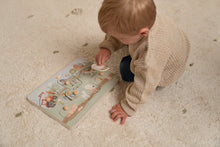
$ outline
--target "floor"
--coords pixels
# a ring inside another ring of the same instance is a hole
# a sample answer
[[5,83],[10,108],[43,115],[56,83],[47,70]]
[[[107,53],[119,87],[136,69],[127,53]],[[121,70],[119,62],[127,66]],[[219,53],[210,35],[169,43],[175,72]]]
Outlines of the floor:
[[[106,94],[99,102],[89,115],[83,119],[79,125],[70,130],[68,130],[47,116],[34,106],[27,102],[26,98],[30,93],[77,57],[80,56],[93,61],[98,50],[98,45],[105,35],[100,29],[97,20],[97,14],[102,1],[98,0],[94,1],[88,0],[79,1],[75,0],[56,1],[52,0],[18,0],[20,1],[8,0],[6,1],[0,0],[0,51],[1,55],[0,60],[0,85],[0,146],[6,147],[11,146],[38,146],[122,146],[171,147],[169,146],[180,147],[190,146],[195,147],[205,146],[214,147],[220,146],[220,56],[220,0],[214,0],[210,1],[204,0],[165,0],[163,1],[155,0],[158,10],[162,13],[166,15],[185,31],[191,43],[191,51],[187,66],[186,72],[176,83],[160,91],[156,91],[153,95],[149,97],[147,103],[139,109],[135,116],[128,118],[125,125],[121,126],[119,122],[113,123],[109,117],[109,111],[113,105],[117,104],[122,95],[127,83],[121,81],[112,92]],[[117,73],[120,59],[127,52],[122,50],[113,54],[107,64]],[[81,14],[77,15],[70,13],[75,8],[80,8],[83,10]]]

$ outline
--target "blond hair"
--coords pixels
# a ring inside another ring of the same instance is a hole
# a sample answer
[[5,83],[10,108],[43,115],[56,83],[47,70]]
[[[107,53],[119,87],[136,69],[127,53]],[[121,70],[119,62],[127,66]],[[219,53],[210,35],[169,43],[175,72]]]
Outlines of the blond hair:
[[98,18],[99,24],[102,30],[106,33],[108,32],[110,28],[119,33],[126,34],[137,34],[142,28],[147,27],[150,29],[153,25],[155,21],[156,17],[156,7],[153,1],[154,0],[104,0],[101,7],[99,11]]

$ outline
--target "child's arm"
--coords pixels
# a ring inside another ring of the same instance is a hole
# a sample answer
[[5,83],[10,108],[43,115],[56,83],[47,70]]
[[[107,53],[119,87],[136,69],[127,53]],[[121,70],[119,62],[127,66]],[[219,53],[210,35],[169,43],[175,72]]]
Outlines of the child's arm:
[[119,40],[112,36],[108,34],[106,34],[104,40],[99,44],[99,48],[103,48],[110,49],[108,50],[115,52],[113,51],[117,51],[117,50],[122,48],[122,47],[126,45],[122,43],[119,41]]
[[120,103],[124,111],[130,116],[134,115],[137,110],[140,106],[141,105],[145,103],[148,96],[151,95],[159,84],[160,83],[162,74],[165,69],[164,68],[169,58],[169,54],[170,54],[168,49],[162,49],[158,47],[159,48],[150,48],[147,52],[143,52],[142,57],[134,61],[135,65],[134,66],[134,82],[129,84],[129,85],[126,90],[125,97]]
[[107,34],[106,33],[105,39],[101,42],[99,46],[100,50],[96,56],[96,61],[98,65],[102,65],[110,58],[112,50],[113,52],[123,47],[124,46],[126,45],[124,44],[123,44],[118,40],[112,36]]

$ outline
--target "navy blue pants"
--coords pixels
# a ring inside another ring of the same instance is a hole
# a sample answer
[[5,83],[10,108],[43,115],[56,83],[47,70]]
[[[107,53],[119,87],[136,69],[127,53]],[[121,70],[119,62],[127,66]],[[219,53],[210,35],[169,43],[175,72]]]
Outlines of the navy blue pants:
[[[131,59],[132,59],[130,55],[128,56],[126,56],[122,58],[120,65],[120,70],[121,76],[124,81],[133,82],[134,82],[134,75],[131,71],[130,69],[130,65]],[[157,90],[162,90],[164,87],[157,86],[156,89]]]
[[122,58],[120,65],[120,72],[121,76],[124,81],[133,82],[134,80],[134,74],[131,72],[130,67],[130,63],[132,59],[130,55],[128,56],[126,56]]

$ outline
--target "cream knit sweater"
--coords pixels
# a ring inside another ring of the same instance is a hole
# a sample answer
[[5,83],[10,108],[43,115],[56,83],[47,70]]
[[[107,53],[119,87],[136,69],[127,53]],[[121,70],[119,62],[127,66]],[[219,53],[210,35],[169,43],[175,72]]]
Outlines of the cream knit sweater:
[[[132,59],[130,66],[132,72],[135,76],[134,78],[134,82],[130,83],[126,90],[125,98],[121,101],[121,105],[125,112],[131,117],[137,110],[140,105],[145,103],[147,96],[153,93],[157,86],[161,86],[164,87],[169,85],[176,81],[183,73],[185,69],[186,63],[189,53],[189,49],[190,47],[189,42],[183,31],[182,31],[170,21],[162,15],[157,14],[156,20],[153,26],[150,31],[149,35],[141,40],[135,44],[129,46],[129,52]],[[113,37],[107,34],[103,42],[98,46],[100,47],[110,49],[111,51],[115,51],[123,47],[123,44]]]

